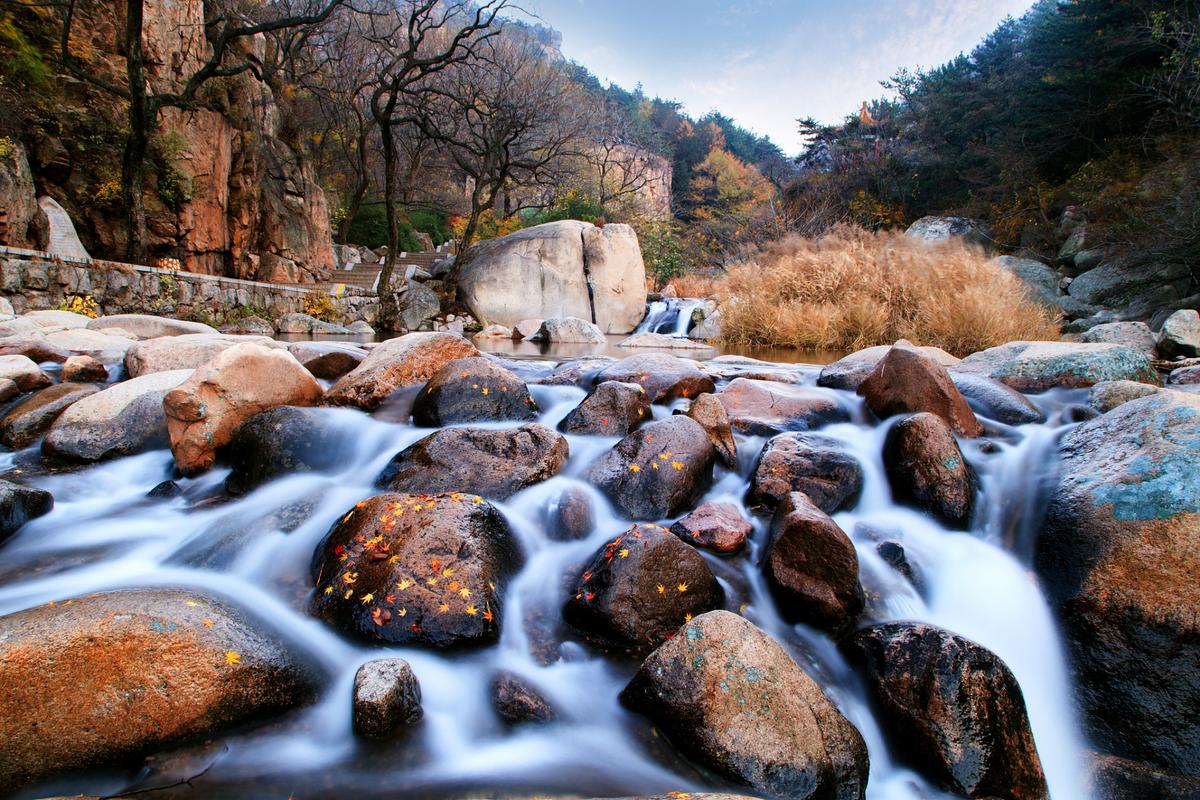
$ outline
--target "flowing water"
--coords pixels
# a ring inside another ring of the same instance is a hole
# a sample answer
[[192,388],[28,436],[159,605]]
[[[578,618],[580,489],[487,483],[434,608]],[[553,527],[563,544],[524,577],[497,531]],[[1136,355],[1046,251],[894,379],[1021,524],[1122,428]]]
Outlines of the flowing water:
[[[553,794],[611,796],[732,787],[681,757],[640,717],[623,710],[616,698],[638,663],[592,651],[558,624],[566,574],[630,524],[578,476],[617,439],[569,436],[571,458],[559,475],[498,504],[525,551],[525,565],[506,590],[501,641],[480,651],[449,653],[354,643],[307,614],[310,555],[333,522],[355,502],[376,492],[372,483],[393,454],[430,432],[349,410],[322,409],[344,432],[345,451],[338,470],[281,478],[236,501],[223,498],[224,469],[180,482],[182,497],[148,500],[145,493],[172,474],[172,458],[165,449],[64,474],[26,474],[27,481],[54,492],[56,507],[6,543],[0,562],[0,614],[97,590],[145,586],[185,586],[232,598],[308,653],[328,674],[316,705],[152,762],[140,775],[102,771],[32,788],[16,797],[168,787],[141,797],[314,798]],[[866,619],[926,620],[988,646],[1007,662],[1023,687],[1036,742],[1054,798],[1085,799],[1080,757],[1083,744],[1072,708],[1072,692],[1054,622],[1027,564],[1027,552],[1038,523],[1043,485],[1054,467],[1056,440],[1068,426],[1060,410],[1078,399],[1071,391],[1036,397],[1051,421],[1014,428],[988,422],[996,452],[987,454],[975,443],[963,449],[980,474],[982,502],[970,532],[944,530],[928,516],[892,503],[880,456],[888,425],[872,423],[858,396],[836,391],[854,421],[825,427],[823,432],[847,443],[865,466],[865,487],[857,506],[834,517],[855,542],[869,599]],[[740,505],[756,527],[746,552],[731,559],[704,554],[726,589],[727,603],[783,642],[865,736],[872,760],[868,796],[877,800],[913,800],[943,797],[892,757],[859,680],[827,636],[780,620],[756,565],[765,545],[767,522],[742,505],[748,477],[764,438],[739,437],[739,469],[718,469],[708,498]],[[351,734],[351,688],[354,672],[365,660],[397,655],[409,660],[421,684],[425,717],[409,734],[389,743],[365,742]],[[557,709],[558,722],[509,731],[496,719],[488,698],[489,678],[500,668],[517,672],[543,691]],[[567,486],[584,486],[597,507],[596,527],[584,542],[552,542],[542,526],[548,507]],[[544,424],[552,427],[585,396],[580,388],[532,386]],[[900,541],[924,579],[921,594],[876,554],[879,536]],[[9,463],[34,462],[24,453],[6,456]],[[804,383],[816,380],[812,369],[801,371]]]
[[672,336],[685,337],[692,325],[694,311],[704,306],[706,301],[701,299],[683,298],[663,298],[648,305],[647,314],[634,333],[658,333]]

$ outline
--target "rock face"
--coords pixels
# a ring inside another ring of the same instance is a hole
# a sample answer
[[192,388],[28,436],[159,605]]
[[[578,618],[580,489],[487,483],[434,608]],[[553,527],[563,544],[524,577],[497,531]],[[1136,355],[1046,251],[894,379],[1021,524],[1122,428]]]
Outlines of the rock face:
[[772,381],[736,378],[718,393],[717,397],[724,407],[735,430],[751,435],[771,435],[787,431],[805,431],[829,422],[848,420],[849,416],[831,393],[820,389],[790,385]]
[[573,591],[562,609],[567,622],[593,636],[605,646],[647,651],[658,645],[692,617],[720,607],[724,594],[702,555],[663,528],[650,524],[637,524],[601,547],[582,568]]
[[676,415],[667,419],[651,423],[631,433],[589,467],[583,478],[605,492],[621,512],[631,519],[651,520],[674,516],[690,508],[711,484],[715,451],[703,427],[686,416]]
[[477,356],[451,361],[436,372],[417,396],[412,411],[414,424],[429,427],[471,422],[510,420],[532,420],[536,418],[538,409],[524,382],[509,370],[484,357]]
[[1045,422],[1046,418],[1045,414],[1027,398],[1019,392],[1000,382],[986,376],[972,373],[962,373],[955,371],[949,374],[955,386],[975,412],[993,420],[1010,425],[1016,425]]
[[225,484],[227,491],[235,495],[244,494],[275,478],[298,472],[318,471],[334,467],[346,456],[347,443],[342,432],[331,423],[325,412],[314,409],[289,406],[280,406],[262,411],[238,427],[225,450],[232,470]]
[[18,141],[8,140],[6,151],[0,158],[0,208],[5,209],[6,213],[0,233],[0,245],[34,250],[43,249],[48,237],[48,222],[37,202],[33,178],[24,146]]
[[628,333],[635,329],[645,312],[645,270],[636,235],[628,225],[610,224],[599,228],[588,223],[569,220],[542,224],[477,244],[459,277],[459,294],[477,320],[484,325],[493,323],[512,326],[528,318],[574,317],[593,322],[605,333]]
[[1195,580],[1196,531],[1200,521],[1200,473],[1195,468],[1200,436],[1200,396],[1179,392],[1162,392],[1127,403],[1072,430],[1062,441],[1060,474],[1035,551],[1034,565],[1063,626],[1091,739],[1104,751],[1153,764],[1193,777],[1200,777],[1200,717],[1188,711],[1200,706],[1200,621],[1194,612],[1200,605],[1200,584]]
[[1108,343],[1034,342],[1012,342],[969,355],[955,369],[960,372],[985,375],[1001,382],[1020,392],[1041,392],[1054,387],[1088,387],[1101,381],[1132,380],[1158,385],[1162,385],[1148,355],[1125,346]]
[[410,446],[393,457],[378,480],[378,484],[393,491],[434,493],[456,491],[473,493],[500,500],[506,499],[522,489],[545,480],[555,475],[569,457],[569,446],[563,436],[539,424],[529,424],[516,429],[496,430],[477,428],[450,428],[438,431]]
[[53,385],[37,392],[6,413],[0,421],[0,443],[15,449],[25,448],[33,444],[70,405],[98,391],[98,387],[92,384],[66,382]]
[[737,469],[737,446],[728,415],[719,399],[714,394],[702,394],[693,401],[687,412],[687,416],[698,422],[706,431],[716,451],[718,459],[729,469]]
[[1157,344],[1158,349],[1163,358],[1190,357],[1200,356],[1200,315],[1193,309],[1183,309],[1173,313],[1164,321]]
[[627,706],[648,716],[689,757],[769,796],[817,800],[859,800],[864,796],[869,763],[862,736],[824,695],[817,683],[795,664],[779,644],[748,621],[730,612],[713,611],[693,619],[650,655],[620,697]]
[[867,405],[877,418],[884,419],[895,415],[922,412],[933,413],[945,420],[955,432],[964,436],[978,436],[984,431],[967,402],[955,386],[945,368],[915,349],[902,347],[893,347],[858,388],[858,393],[864,397]]
[[783,499],[772,522],[771,538],[764,563],[764,575],[779,605],[780,613],[789,620],[812,625],[837,634],[845,631],[858,619],[864,604],[864,595],[858,576],[858,561],[854,545],[842,530],[802,492],[792,492]]
[[951,527],[964,528],[968,526],[975,502],[976,479],[949,427],[940,417],[930,413],[920,413],[899,422],[889,430],[884,446],[884,464],[893,493],[899,502],[911,504],[933,515]]
[[[856,391],[864,380],[869,376],[879,362],[896,346],[906,345],[912,347],[911,343],[901,339],[893,346],[883,345],[867,348],[851,354],[823,368],[818,377],[817,385],[828,388]],[[959,359],[938,348],[930,347],[914,348],[931,358],[944,367],[950,368],[960,363]]]
[[905,235],[929,243],[945,242],[954,239],[961,239],[967,243],[986,248],[991,242],[988,230],[980,220],[964,217],[925,216],[917,220],[905,231]]
[[450,361],[477,356],[478,352],[472,345],[461,337],[446,333],[429,332],[409,334],[385,341],[376,346],[359,366],[339,380],[326,394],[325,401],[329,405],[354,406],[370,411],[378,407],[397,389],[427,382],[440,369]]
[[0,733],[6,745],[0,753],[0,783],[11,788],[59,772],[121,763],[180,740],[212,735],[232,726],[304,703],[313,694],[314,670],[269,633],[268,628],[227,603],[190,590],[146,589],[108,592],[28,609],[0,618]]
[[533,339],[553,343],[605,344],[606,340],[604,333],[598,326],[585,320],[574,317],[554,317],[543,321]]
[[664,353],[655,353],[627,357],[607,366],[596,375],[595,382],[614,381],[639,384],[646,392],[651,403],[668,402],[677,398],[693,397],[715,391],[715,385],[711,377],[701,371],[697,362],[680,358]]
[[1189,268],[1184,263],[1166,264],[1157,263],[1129,264],[1114,259],[1088,271],[1073,280],[1067,290],[1069,296],[1087,304],[1105,306],[1114,308],[1131,306],[1148,314],[1168,302],[1185,296],[1191,281]]
[[1007,666],[990,651],[947,631],[924,624],[900,622],[871,627],[856,634],[848,647],[865,663],[868,686],[882,712],[883,721],[892,739],[927,775],[952,792],[974,798],[1010,798],[1014,800],[1047,800],[1047,788],[1032,736],[1020,687]]
[[724,554],[736,552],[741,549],[753,528],[734,504],[719,502],[709,502],[702,505],[694,511],[672,524],[670,531],[684,541],[696,547]]
[[323,395],[323,388],[286,350],[265,348],[253,343],[244,343],[225,350],[190,376],[187,380],[167,393],[163,402],[171,448],[177,467],[185,474],[194,474],[210,468],[215,460],[217,449],[229,443],[238,427],[259,412],[277,405],[314,405]]
[[636,384],[606,381],[593,388],[579,405],[560,422],[558,429],[566,434],[608,436],[625,436],[651,418],[650,400],[643,388]]
[[126,370],[130,377],[137,377],[151,373],[198,368],[229,348],[242,344],[251,343],[270,348],[283,348],[283,345],[266,337],[240,336],[224,334],[173,334],[136,343],[126,351],[124,361]]
[[495,642],[500,633],[500,603],[504,583],[521,563],[517,544],[499,511],[477,496],[454,493],[431,495],[381,494],[360,502],[336,523],[314,553],[312,571],[315,588],[312,613],[343,630],[369,640],[444,648]]
[[359,735],[374,738],[384,738],[421,719],[422,715],[420,686],[408,662],[399,658],[375,659],[364,664],[357,670],[354,678],[352,723],[354,731]]
[[57,418],[43,440],[42,449],[46,455],[71,461],[90,462],[139,453],[169,444],[163,401],[167,392],[179,386],[193,374],[192,369],[153,373],[121,382],[76,402]]
[[802,492],[819,508],[828,514],[850,507],[861,493],[864,479],[861,464],[841,443],[828,437],[812,434],[787,433],[774,437],[765,444],[752,474],[749,496],[750,503],[774,508],[792,492]]
[[127,331],[141,339],[149,339],[168,336],[195,334],[207,334],[214,335],[219,332],[208,324],[145,314],[119,314],[99,317],[88,322],[86,327],[95,330],[103,330],[109,328],[119,328]]
[[0,543],[15,533],[24,525],[31,520],[49,513],[53,506],[53,496],[44,490],[24,486],[0,479]]

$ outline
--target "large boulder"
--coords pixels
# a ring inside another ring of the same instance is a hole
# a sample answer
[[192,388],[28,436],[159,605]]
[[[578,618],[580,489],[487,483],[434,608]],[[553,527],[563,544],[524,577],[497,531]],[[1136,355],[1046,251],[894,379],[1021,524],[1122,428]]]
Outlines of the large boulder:
[[835,439],[814,434],[786,433],[771,438],[764,445],[753,470],[748,498],[752,504],[774,508],[792,492],[803,492],[815,505],[828,514],[850,507],[861,494],[864,479],[862,467],[857,458]]
[[861,800],[865,795],[869,758],[861,735],[822,692],[820,686],[794,662],[776,641],[745,619],[727,611],[713,611],[692,619],[648,657],[621,695],[623,704],[648,716],[688,757],[768,796],[812,800]]
[[1067,290],[1068,294],[1082,303],[1116,308],[1135,307],[1148,314],[1160,307],[1187,295],[1191,280],[1190,268],[1184,263],[1156,263],[1130,264],[1117,260],[1112,260],[1086,272],[1073,280]]
[[82,399],[99,391],[99,387],[93,384],[64,382],[50,386],[35,393],[7,412],[0,421],[0,443],[15,449],[25,448],[33,444],[69,406]]
[[955,386],[946,369],[934,360],[912,348],[897,345],[888,352],[857,390],[876,417],[883,419],[894,415],[927,412],[935,414],[947,422],[956,433],[971,437],[979,435],[984,431],[966,400]]
[[1145,322],[1125,321],[1099,324],[1087,330],[1079,336],[1079,342],[1096,343],[1106,342],[1124,345],[1154,357],[1157,353],[1157,337]]
[[282,348],[286,346],[267,337],[220,334],[173,334],[138,342],[129,348],[124,359],[126,370],[130,377],[137,377],[151,373],[200,368],[223,351],[240,344],[251,343],[270,348]]
[[428,323],[440,313],[440,298],[434,290],[422,283],[413,280],[409,280],[401,303],[400,318],[405,330],[416,331]]
[[476,244],[458,278],[458,293],[482,325],[493,323],[512,326],[528,318],[574,317],[595,322],[604,333],[629,333],[640,323],[645,311],[645,270],[635,232],[626,224],[613,224],[597,227],[585,222],[566,220],[536,226]]
[[832,392],[823,389],[786,384],[775,381],[735,378],[716,395],[726,411],[733,429],[751,435],[771,435],[787,431],[807,431],[830,422],[849,421],[849,415]]
[[558,429],[564,433],[579,435],[625,436],[651,418],[650,400],[642,387],[636,384],[607,381],[596,385],[578,406],[570,411],[558,425]]
[[30,321],[42,328],[82,329],[86,328],[93,318],[71,311],[47,309],[30,311],[22,315],[23,319]]
[[897,622],[870,627],[856,634],[847,647],[864,664],[868,687],[882,714],[882,721],[895,746],[938,784],[957,795],[983,799],[1048,800],[1048,792],[1019,684],[1003,661],[987,649],[943,629],[919,623]]
[[1190,357],[1200,356],[1200,316],[1195,309],[1183,309],[1173,313],[1164,321],[1156,345],[1163,358]]
[[1035,342],[1012,342],[971,354],[954,368],[959,372],[985,375],[1022,392],[1041,392],[1056,387],[1088,387],[1097,382],[1126,379],[1161,385],[1161,381],[1147,354],[1122,345],[1107,343]]
[[1200,582],[1196,581],[1197,532],[1200,527],[1200,476],[1196,455],[1200,446],[1200,395],[1166,391],[1131,401],[1070,431],[1062,441],[1059,476],[1036,547],[1034,564],[1052,605],[1059,613],[1075,674],[1079,700],[1092,740],[1105,752],[1154,764],[1194,777],[1200,777],[1200,716],[1192,711],[1200,706],[1200,630]]
[[0,739],[0,783],[11,789],[49,775],[100,766],[120,766],[176,742],[212,736],[230,728],[303,704],[314,694],[315,670],[271,633],[269,627],[230,604],[191,589],[142,589],[106,592],[40,606],[0,617]]
[[50,342],[44,333],[35,332],[23,332],[0,339],[0,357],[11,356],[25,356],[39,364],[47,362],[64,363],[71,354],[66,350]]
[[273,479],[298,472],[321,471],[344,463],[351,457],[352,441],[329,417],[332,411],[290,406],[278,406],[258,413],[237,428],[224,452],[232,469],[225,483],[227,491],[235,495],[245,494]]
[[106,364],[120,363],[125,357],[127,353],[137,342],[133,339],[103,331],[80,328],[73,328],[49,333],[45,337],[48,344],[68,354],[88,355]]
[[0,355],[0,379],[7,379],[13,381],[20,391],[31,391],[51,385],[51,379],[38,365],[34,360],[24,355]]
[[92,462],[114,457],[130,455],[165,446],[169,441],[163,400],[167,392],[179,386],[193,374],[192,369],[152,373],[118,383],[74,403],[56,419],[43,440],[42,449],[46,455],[71,461]]
[[845,631],[856,621],[864,606],[864,593],[858,577],[858,557],[853,543],[834,521],[801,492],[793,492],[783,498],[772,522],[770,541],[762,568],[769,587],[776,598],[781,615],[792,622],[802,622],[837,634]]
[[654,524],[636,524],[598,549],[581,569],[573,591],[562,609],[565,620],[606,646],[635,650],[651,650],[674,633],[680,625],[695,616],[719,607],[723,600],[723,591],[702,556],[665,529]]
[[707,502],[672,524],[669,530],[681,539],[696,547],[723,554],[734,553],[741,549],[752,532],[752,527],[735,504],[721,502]]
[[417,425],[431,427],[472,422],[486,422],[506,420],[534,420],[537,416],[538,408],[525,383],[512,372],[489,359],[480,355],[448,362],[433,375],[417,396],[412,409],[413,422]]
[[10,537],[31,520],[49,513],[53,506],[53,498],[49,491],[24,486],[4,480],[0,480],[0,543]]
[[968,526],[974,508],[977,478],[964,457],[951,429],[943,419],[933,413],[919,413],[898,422],[888,431],[884,446],[883,460],[893,494],[898,501],[915,506],[953,527],[964,528]]
[[[905,340],[900,340],[894,345],[879,345],[854,352],[822,368],[816,385],[828,388],[856,391],[864,380],[871,374],[879,362],[897,345],[913,346]],[[960,363],[960,359],[936,347],[916,347],[918,351],[928,356],[944,367],[950,368]]]
[[409,333],[383,342],[371,350],[366,359],[331,387],[324,398],[329,405],[353,406],[373,411],[398,389],[425,383],[448,362],[479,355],[476,348],[460,336],[439,332]]
[[322,341],[302,341],[289,343],[287,347],[289,351],[309,372],[319,379],[336,380],[353,370],[367,357],[367,350],[350,343]]
[[552,343],[603,344],[607,341],[604,332],[596,325],[585,320],[574,317],[554,317],[543,321],[536,334],[531,339]]
[[605,367],[595,376],[595,383],[610,381],[638,384],[645,390],[652,403],[667,402],[680,397],[688,398],[715,391],[714,380],[702,371],[697,362],[664,353],[653,353],[627,357]]
[[993,420],[1009,425],[1016,425],[1045,422],[1046,414],[1021,393],[998,381],[980,374],[951,371],[949,376],[957,389],[976,413]]
[[970,244],[982,247],[988,247],[992,241],[988,228],[980,221],[972,218],[952,216],[926,216],[915,221],[905,232],[906,236],[931,244],[945,242],[956,239],[960,239]]
[[312,405],[319,401],[325,390],[286,349],[270,349],[251,343],[243,343],[223,351],[166,394],[162,405],[167,416],[168,433],[177,468],[186,475],[201,472],[213,466],[218,449],[229,443],[238,427],[256,414],[268,408],[284,405]]
[[1059,284],[1062,277],[1054,269],[1037,260],[1010,256],[1000,256],[991,262],[1016,276],[1025,286],[1030,297],[1041,305],[1053,309],[1059,309]]
[[674,516],[691,508],[711,484],[715,451],[706,431],[700,424],[682,414],[651,423],[629,434],[589,467],[583,478],[605,492],[621,512],[631,519],[652,520]]
[[207,324],[143,314],[119,314],[99,317],[88,322],[85,327],[95,330],[102,330],[108,328],[119,328],[127,331],[142,339],[149,339],[167,336],[194,334],[218,334],[217,330]]
[[378,479],[378,484],[394,491],[424,493],[460,491],[502,500],[529,486],[546,480],[557,473],[569,457],[569,448],[565,437],[539,424],[528,424],[519,428],[502,430],[475,428],[450,428],[438,431],[420,440],[394,456]]
[[337,521],[313,554],[312,571],[315,590],[312,603],[313,613],[340,629],[367,640],[442,648],[493,643],[500,633],[500,607],[505,581],[515,572],[521,561],[518,545],[500,512],[477,496],[454,492],[434,495],[381,494],[358,503]]

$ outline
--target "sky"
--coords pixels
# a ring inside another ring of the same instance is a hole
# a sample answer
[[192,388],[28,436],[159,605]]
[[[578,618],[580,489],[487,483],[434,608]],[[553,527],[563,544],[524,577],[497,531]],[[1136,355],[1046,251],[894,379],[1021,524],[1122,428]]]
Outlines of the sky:
[[648,95],[681,101],[688,113],[696,117],[716,108],[746,128],[768,135],[790,155],[802,149],[794,120],[808,115],[829,124],[857,111],[863,101],[886,94],[879,83],[903,67],[933,67],[971,49],[1007,15],[1018,17],[1032,5],[1032,0],[703,0],[518,0],[520,6],[563,34],[563,55],[586,66],[600,78],[631,89],[640,81]]

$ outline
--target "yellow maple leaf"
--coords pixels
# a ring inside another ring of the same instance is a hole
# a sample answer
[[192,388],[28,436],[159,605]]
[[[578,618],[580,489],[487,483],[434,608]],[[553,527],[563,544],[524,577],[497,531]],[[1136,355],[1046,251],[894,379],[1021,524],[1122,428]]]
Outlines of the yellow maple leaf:
[[656,586],[656,591],[660,594],[664,594],[665,592],[665,586],[661,583]]
[[682,593],[687,591],[689,587],[689,584],[685,582],[682,582],[677,585],[678,592]]
[[627,548],[623,548],[618,551],[618,556],[621,558],[627,558],[630,552]]
[[364,605],[369,603],[373,601],[375,597],[373,593],[368,593],[361,596],[360,600]]
[[205,618],[202,623],[206,628],[213,628],[214,624],[213,620]]
[[240,654],[235,651],[231,650],[225,652],[225,657],[227,665],[232,666],[238,665],[241,660]]
[[466,614],[474,616],[478,613],[477,607],[474,605],[468,605],[465,609]]
[[640,472],[641,468],[638,464],[631,464],[628,470],[635,473]]

